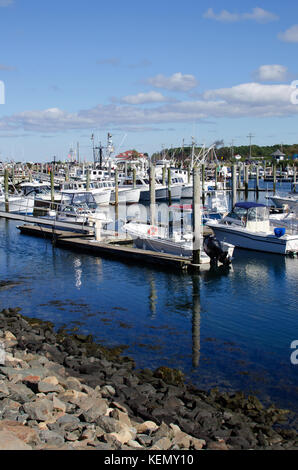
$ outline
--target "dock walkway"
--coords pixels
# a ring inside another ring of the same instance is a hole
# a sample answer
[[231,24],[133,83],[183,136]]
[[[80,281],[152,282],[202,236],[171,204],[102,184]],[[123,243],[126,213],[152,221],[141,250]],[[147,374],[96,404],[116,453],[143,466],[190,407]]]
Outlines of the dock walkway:
[[121,237],[106,238],[105,241],[96,241],[93,236],[66,231],[56,230],[49,228],[32,225],[17,226],[22,234],[36,236],[44,238],[52,239],[57,247],[91,253],[92,255],[141,264],[149,264],[168,269],[183,271],[187,270],[200,269],[200,266],[193,266],[191,258],[179,257],[174,255],[146,250],[138,249],[128,245],[129,241]]

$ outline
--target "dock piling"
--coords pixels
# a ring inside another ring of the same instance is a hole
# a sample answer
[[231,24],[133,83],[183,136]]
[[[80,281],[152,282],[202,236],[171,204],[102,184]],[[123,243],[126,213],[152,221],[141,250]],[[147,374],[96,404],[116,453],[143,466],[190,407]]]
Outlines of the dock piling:
[[8,175],[8,170],[9,169],[5,168],[4,173],[4,182],[5,200],[5,211],[8,212],[9,212],[9,200],[8,183],[8,179],[9,173]]
[[168,184],[168,197],[169,205],[171,205],[171,170],[169,166],[168,169],[168,182],[167,180]]
[[149,180],[150,190],[150,223],[151,225],[155,225],[156,220],[155,207],[155,168],[153,164],[151,162],[150,169],[150,176]]
[[237,178],[236,171],[236,166],[234,163],[232,166],[232,206],[233,208],[237,201],[237,181],[236,176]]
[[195,267],[199,267],[200,261],[201,234],[201,187],[200,174],[200,170],[196,165],[193,170],[193,255],[192,262]]

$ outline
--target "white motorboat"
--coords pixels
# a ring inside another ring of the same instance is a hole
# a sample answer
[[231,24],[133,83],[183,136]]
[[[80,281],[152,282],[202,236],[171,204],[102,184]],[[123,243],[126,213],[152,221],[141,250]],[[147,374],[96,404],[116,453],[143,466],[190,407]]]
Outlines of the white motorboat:
[[[30,214],[33,212],[34,200],[33,198],[27,198],[27,197],[20,194],[9,194],[8,199],[8,206],[9,212],[12,212]],[[0,185],[0,211],[6,211],[6,205],[5,194],[3,189]]]
[[48,209],[48,217],[55,218],[57,222],[62,221],[81,224],[88,224],[91,220],[91,225],[96,221],[106,224],[112,222],[112,219],[108,219],[104,212],[97,210],[98,206],[96,203],[94,196],[91,191],[71,190],[62,190],[61,204],[56,204],[56,210]]
[[269,196],[268,199],[270,199],[277,208],[283,208],[283,206],[288,206],[290,210],[294,210],[296,206],[297,208],[298,206],[298,194],[296,193],[289,193],[289,194],[282,196],[284,195],[277,195]]
[[[140,249],[171,254],[178,256],[190,258],[193,253],[193,236],[192,232],[183,233],[174,231],[170,238],[168,230],[166,227],[158,226],[154,226],[144,223],[130,222],[122,226],[122,230],[127,233],[133,238],[135,247]],[[234,248],[231,244],[225,243],[221,243],[221,251],[225,254],[223,263],[229,264],[233,255]],[[200,263],[210,263],[210,256],[208,256],[204,250],[204,241],[202,236],[200,254]]]
[[[140,202],[150,201],[150,190],[149,179],[140,177],[136,177],[135,188],[140,191],[140,196],[139,198]],[[162,185],[157,178],[155,188],[155,200],[164,200],[168,198],[168,189],[166,185]],[[127,189],[134,187],[134,183],[132,178],[123,178],[119,186],[119,190]],[[171,199],[176,198],[179,191],[174,190],[174,195]],[[181,195],[181,190],[180,193]]]
[[[118,189],[118,201],[119,203],[132,204],[136,204],[139,202],[140,198],[141,191],[140,188],[126,187],[119,186]],[[115,202],[115,186],[114,184],[114,189],[112,190],[110,202],[113,203]]]
[[[107,205],[110,203],[112,188],[105,185],[103,181],[91,181],[89,185],[89,190],[93,195],[97,204],[100,205]],[[87,187],[87,182],[81,181],[71,181],[63,184],[63,190],[81,190],[86,191]]]
[[246,249],[279,254],[284,255],[298,252],[298,235],[290,235],[286,233],[286,228],[277,226],[273,228],[270,224],[269,215],[269,210],[265,205],[252,202],[237,202],[229,214],[218,221],[210,221],[205,224],[212,229],[216,237],[219,241],[231,243],[237,247]]

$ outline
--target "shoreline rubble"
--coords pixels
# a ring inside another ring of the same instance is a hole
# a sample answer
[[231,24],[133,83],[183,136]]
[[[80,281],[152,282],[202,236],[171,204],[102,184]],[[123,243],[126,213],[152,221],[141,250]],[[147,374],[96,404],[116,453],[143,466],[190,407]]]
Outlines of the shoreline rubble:
[[0,310],[0,450],[161,450],[298,450],[298,433],[293,429],[288,429],[281,424],[287,416],[287,411],[272,406],[265,408],[255,396],[246,396],[240,392],[229,394],[213,389],[207,393],[185,383],[183,375],[179,370],[160,367],[155,371],[148,370],[137,371],[133,360],[123,355],[122,348],[106,348],[94,342],[91,335],[71,334],[62,329],[56,332],[52,323],[22,316],[18,307]]

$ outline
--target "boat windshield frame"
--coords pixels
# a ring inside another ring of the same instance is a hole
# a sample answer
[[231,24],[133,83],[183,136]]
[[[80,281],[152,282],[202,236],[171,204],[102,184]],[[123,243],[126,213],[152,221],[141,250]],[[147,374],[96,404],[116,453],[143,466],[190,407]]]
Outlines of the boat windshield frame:
[[231,212],[226,216],[239,221],[261,222],[269,220],[269,210],[267,206],[261,205],[253,205],[246,207],[239,205],[235,205]]

